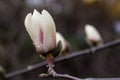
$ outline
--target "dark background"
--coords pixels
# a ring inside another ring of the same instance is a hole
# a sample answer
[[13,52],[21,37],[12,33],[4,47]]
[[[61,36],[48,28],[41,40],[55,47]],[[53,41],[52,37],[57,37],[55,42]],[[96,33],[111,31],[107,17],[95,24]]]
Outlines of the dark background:
[[[72,49],[73,52],[86,49],[88,46],[85,41],[85,36],[84,27],[86,24],[90,24],[96,27],[100,33],[103,38],[104,42],[104,43],[118,39],[120,36],[120,0],[0,0],[0,64],[6,71],[6,73],[9,73],[24,68],[29,65],[39,63],[44,60],[40,58],[38,53],[36,53],[35,49],[29,36],[25,29],[24,25],[24,21],[25,17],[29,12],[33,12],[34,9],[36,9],[40,12],[44,9],[48,10],[54,19],[56,26],[57,31],[58,31],[63,34],[64,37],[70,42]],[[108,77],[120,77],[120,46],[110,48],[106,49],[96,52],[101,54],[99,54],[89,55],[89,54],[76,57],[72,59],[60,62],[56,64],[55,69],[58,73],[65,73],[78,77],[82,78],[93,77],[103,77],[101,78]],[[43,67],[35,70],[15,77],[8,80],[50,80],[50,79],[46,78],[39,78],[38,75],[43,72],[47,72],[47,68],[45,66]],[[53,79],[55,78],[51,78],[51,80],[55,80]]]

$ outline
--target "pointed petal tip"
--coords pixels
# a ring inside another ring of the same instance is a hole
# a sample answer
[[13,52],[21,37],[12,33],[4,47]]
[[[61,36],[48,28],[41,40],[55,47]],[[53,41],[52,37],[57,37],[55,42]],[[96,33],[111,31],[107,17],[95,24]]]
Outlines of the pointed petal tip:
[[[41,13],[41,14],[48,13],[49,13],[47,10],[43,9]],[[39,11],[35,9],[34,8],[33,14],[38,13],[39,13]]]
[[48,12],[48,11],[44,9],[43,8],[42,13],[47,12]]
[[33,12],[33,13],[38,12],[35,8]]
[[34,11],[37,11],[35,8]]
[[50,14],[47,10],[43,9],[44,10],[40,13],[45,14]]
[[38,11],[35,9],[34,8],[33,15],[40,14],[39,11]]

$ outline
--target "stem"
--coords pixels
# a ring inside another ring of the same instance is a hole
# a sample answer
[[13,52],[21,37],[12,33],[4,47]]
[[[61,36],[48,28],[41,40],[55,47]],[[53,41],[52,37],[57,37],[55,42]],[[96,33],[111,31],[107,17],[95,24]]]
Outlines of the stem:
[[57,75],[57,74],[53,68],[55,66],[51,63],[53,62],[48,62],[48,74],[53,76],[54,77],[58,76]]
[[53,69],[54,67],[53,63],[50,61],[48,63],[48,74],[54,77],[61,78],[66,78],[72,80],[83,80],[85,79],[80,79],[76,77],[66,74],[61,74],[55,73],[57,72]]
[[66,74],[57,74],[57,77],[66,78],[72,80],[82,80],[84,79],[80,79],[76,77]]

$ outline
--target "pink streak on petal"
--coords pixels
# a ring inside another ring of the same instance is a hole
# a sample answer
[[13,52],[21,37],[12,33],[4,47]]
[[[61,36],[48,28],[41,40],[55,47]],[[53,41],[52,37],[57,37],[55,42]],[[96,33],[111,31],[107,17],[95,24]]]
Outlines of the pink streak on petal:
[[43,44],[43,38],[44,34],[42,29],[40,28],[39,41],[40,39],[41,44]]

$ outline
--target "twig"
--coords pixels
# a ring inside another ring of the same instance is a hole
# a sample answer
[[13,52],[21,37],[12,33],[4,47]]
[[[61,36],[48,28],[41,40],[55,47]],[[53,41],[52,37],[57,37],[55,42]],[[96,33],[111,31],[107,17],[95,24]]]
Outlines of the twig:
[[55,73],[57,72],[53,69],[54,67],[54,66],[52,62],[48,62],[48,66],[47,64],[48,69],[48,73],[43,73],[38,76],[42,77],[46,77],[50,76],[58,78],[66,78],[72,80],[82,80],[84,79],[80,79],[76,77],[66,74],[61,74]]
[[72,80],[84,80],[79,78],[66,74],[57,74],[57,76],[55,77],[66,78]]
[[[120,44],[120,39],[116,39],[118,40],[115,40],[111,42],[109,42],[103,45],[91,48],[92,49],[87,49],[80,51],[69,54],[65,56],[55,58],[54,62],[58,62],[69,59],[75,57],[77,57],[81,55],[90,53],[91,51],[94,52],[104,49],[110,47],[115,46]],[[18,75],[31,71],[41,67],[47,65],[47,62],[46,61],[33,65],[29,66],[26,68],[25,69],[21,69],[21,70],[6,74],[5,77],[6,79],[11,78]],[[91,79],[94,80],[103,80],[101,79]],[[113,78],[115,79],[119,79],[120,80],[120,78]]]

